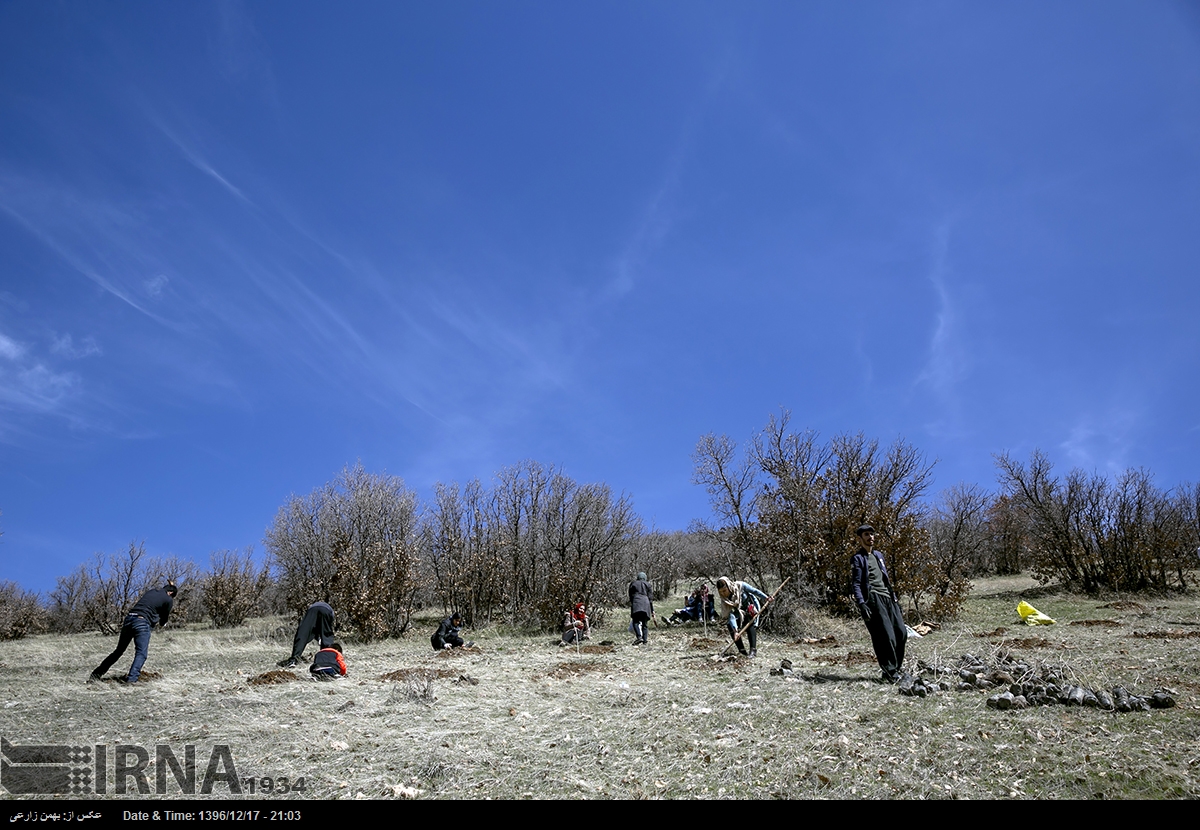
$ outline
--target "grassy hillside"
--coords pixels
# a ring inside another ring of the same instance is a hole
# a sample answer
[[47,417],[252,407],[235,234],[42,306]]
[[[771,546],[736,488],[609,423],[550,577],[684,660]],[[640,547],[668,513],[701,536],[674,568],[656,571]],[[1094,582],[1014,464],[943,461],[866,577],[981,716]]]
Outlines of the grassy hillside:
[[[987,691],[945,692],[917,699],[879,682],[865,630],[858,622],[811,615],[805,639],[761,637],[757,660],[715,661],[724,640],[711,627],[707,643],[699,627],[653,629],[648,647],[632,647],[621,615],[581,650],[553,646],[551,638],[496,629],[468,632],[478,650],[435,655],[427,644],[432,618],[405,640],[346,646],[351,677],[330,684],[301,679],[261,686],[250,683],[288,653],[292,630],[284,619],[259,620],[235,630],[189,630],[154,634],[147,669],[153,676],[133,687],[84,681],[116,640],[93,635],[41,636],[5,645],[0,668],[0,733],[13,743],[118,744],[168,745],[182,758],[184,744],[196,745],[201,778],[213,744],[228,744],[240,778],[305,779],[304,798],[777,797],[985,798],[1190,797],[1200,796],[1200,604],[1195,597],[1087,599],[1039,593],[1023,578],[978,581],[961,620],[909,645],[909,662],[952,664],[965,651],[987,659],[1003,651],[1031,662],[1054,664],[1082,685],[1123,685],[1138,694],[1167,686],[1176,693],[1176,708],[1123,714],[1058,705],[1003,712],[985,706]],[[1014,607],[1021,596],[1060,622],[1054,626],[1027,628],[1018,623]],[[771,675],[784,658],[793,662],[794,674]],[[229,789],[218,783],[212,794],[226,797]],[[169,775],[167,796],[180,796]],[[682,603],[658,602],[660,613]],[[127,669],[132,649],[116,668]]]

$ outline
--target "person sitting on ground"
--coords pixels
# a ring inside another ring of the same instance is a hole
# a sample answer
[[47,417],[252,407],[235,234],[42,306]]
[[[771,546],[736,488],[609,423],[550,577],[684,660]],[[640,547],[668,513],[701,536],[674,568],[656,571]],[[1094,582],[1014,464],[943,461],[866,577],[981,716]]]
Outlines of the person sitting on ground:
[[677,609],[666,622],[670,624],[680,624],[690,621],[695,622],[701,620],[705,611],[711,609],[712,601],[706,585],[702,585],[688,596],[683,609]]
[[582,603],[576,603],[574,607],[566,613],[563,624],[562,645],[567,645],[590,639],[590,621],[586,613],[586,606]]
[[730,580],[725,577],[720,577],[717,582],[718,593],[720,598],[722,613],[727,614],[727,625],[741,655],[747,655],[747,651],[738,632],[749,623],[746,633],[750,642],[749,657],[756,657],[756,639],[759,614],[769,597],[748,582]]
[[283,668],[294,668],[302,657],[304,650],[310,641],[316,640],[322,650],[329,647],[333,643],[335,623],[334,611],[330,605],[322,601],[318,601],[311,604],[307,609],[297,628],[291,655],[276,664]]
[[314,657],[309,670],[314,679],[321,680],[333,680],[346,675],[347,671],[341,644],[335,641],[328,646],[318,651]]
[[460,629],[462,625],[462,618],[460,612],[455,611],[448,617],[444,619],[435,633],[431,637],[431,645],[435,651],[452,648],[469,648],[474,646],[474,642],[464,642],[460,635]]

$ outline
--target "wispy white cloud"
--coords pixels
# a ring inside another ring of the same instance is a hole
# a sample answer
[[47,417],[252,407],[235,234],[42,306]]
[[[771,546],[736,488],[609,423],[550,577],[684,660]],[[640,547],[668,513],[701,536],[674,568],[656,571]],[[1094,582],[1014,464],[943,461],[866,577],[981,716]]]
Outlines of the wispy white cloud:
[[158,297],[162,295],[164,289],[169,282],[169,278],[165,275],[160,274],[143,282],[143,287],[148,295],[152,297]]
[[158,117],[151,114],[151,119],[155,125],[172,143],[184,158],[193,166],[214,180],[235,197],[248,205],[254,204],[245,193],[214,168],[192,145],[181,138]]
[[101,349],[93,337],[89,336],[83,338],[77,345],[74,341],[72,335],[68,334],[52,335],[50,350],[55,354],[71,359],[78,359],[98,355],[102,353]]
[[24,352],[24,348],[19,343],[0,333],[0,356],[12,361],[18,360]]
[[1072,466],[1090,470],[1097,469],[1112,474],[1120,473],[1129,466],[1128,461],[1134,442],[1134,435],[1140,418],[1134,410],[1122,407],[1111,407],[1107,411],[1085,414],[1071,427],[1067,436],[1058,446],[1064,451]]
[[[78,375],[72,372],[56,371],[35,355],[32,349],[0,332],[0,413],[31,414],[42,414],[56,412],[77,391],[81,381]],[[11,426],[6,418],[0,418],[0,441],[9,435]]]
[[937,401],[940,417],[929,427],[936,432],[956,431],[962,407],[958,388],[970,373],[970,361],[960,308],[952,294],[950,285],[949,244],[951,221],[946,221],[936,228],[934,234],[933,262],[928,277],[937,298],[937,309],[934,326],[930,338],[926,362],[915,380],[916,385],[928,387]]
[[[109,276],[101,271],[133,271],[148,256],[136,239],[145,229],[142,222],[112,203],[91,200],[76,192],[41,181],[4,174],[0,170],[0,209],[79,273],[107,292],[158,323],[173,328],[175,324],[142,305],[120,281],[128,276]],[[114,261],[120,261],[122,265],[114,266]]]

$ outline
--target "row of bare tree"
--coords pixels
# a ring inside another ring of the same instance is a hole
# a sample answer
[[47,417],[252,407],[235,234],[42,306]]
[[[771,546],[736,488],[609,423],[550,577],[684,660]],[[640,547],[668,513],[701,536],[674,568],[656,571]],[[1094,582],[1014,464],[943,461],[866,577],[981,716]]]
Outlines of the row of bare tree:
[[360,635],[369,638],[399,635],[408,627],[413,610],[423,599],[462,611],[470,623],[556,624],[570,604],[579,600],[597,608],[615,604],[629,580],[629,558],[642,527],[627,496],[614,497],[607,484],[579,484],[556,469],[531,461],[500,471],[490,489],[476,479],[466,484],[436,484],[433,503],[423,511],[415,494],[398,478],[368,474],[360,466],[344,471],[340,478],[307,497],[293,497],[279,512],[266,540],[289,606],[298,609],[317,598],[327,600],[347,616]]
[[824,443],[812,432],[791,431],[788,412],[772,418],[741,453],[728,436],[702,436],[694,454],[694,479],[708,490],[716,522],[694,528],[721,546],[727,570],[765,582],[792,576],[798,598],[846,611],[850,558],[857,546],[854,529],[866,522],[878,530],[893,581],[919,616],[953,617],[967,596],[970,577],[986,573],[1011,574],[1027,570],[1041,580],[1085,591],[1185,590],[1200,549],[1200,487],[1185,484],[1167,492],[1157,487],[1146,470],[1129,470],[1116,479],[1075,470],[1058,479],[1045,455],[1034,451],[1027,466],[1005,454],[996,457],[1000,490],[992,495],[977,485],[959,484],[941,492],[932,503],[925,501],[933,466],[915,447],[900,439],[886,449],[861,435],[839,435]]
[[627,495],[615,496],[606,484],[580,484],[552,467],[529,461],[500,471],[491,483],[436,484],[432,502],[424,505],[400,478],[367,473],[360,464],[308,495],[290,497],[265,535],[269,564],[256,564],[251,550],[214,552],[207,571],[180,557],[150,558],[138,542],[119,554],[98,555],[58,581],[47,601],[11,583],[0,584],[0,640],[45,630],[114,632],[141,591],[170,579],[181,585],[172,623],[209,620],[218,627],[238,625],[251,615],[303,611],[312,600],[326,600],[365,641],[405,633],[416,608],[431,605],[460,610],[472,624],[500,623],[553,627],[572,603],[585,602],[597,620],[623,601],[631,575],[646,570],[660,595],[672,593],[681,580],[714,580],[720,574],[749,579],[765,589],[791,577],[774,618],[786,628],[788,611],[811,603],[846,612],[850,559],[857,545],[854,529],[866,522],[876,527],[894,583],[920,617],[951,618],[966,598],[972,575],[1027,572],[1089,592],[1187,589],[1200,547],[1200,486],[1160,490],[1145,470],[1129,470],[1117,479],[1076,470],[1057,478],[1047,457],[1035,451],[1027,464],[998,455],[999,491],[992,495],[976,485],[956,484],[928,503],[933,464],[903,439],[886,448],[858,433],[820,441],[815,433],[793,431],[785,411],[741,449],[727,436],[704,435],[694,453],[694,480],[708,491],[715,522],[697,522],[686,532],[645,531]]

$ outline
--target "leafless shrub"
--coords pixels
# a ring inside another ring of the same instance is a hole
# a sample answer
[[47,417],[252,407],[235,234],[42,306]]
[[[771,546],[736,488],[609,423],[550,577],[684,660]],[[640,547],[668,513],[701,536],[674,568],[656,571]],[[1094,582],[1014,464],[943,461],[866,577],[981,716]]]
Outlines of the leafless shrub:
[[1061,479],[1052,474],[1052,465],[1046,456],[1036,450],[1025,465],[1005,454],[996,459],[1005,493],[1026,521],[1030,540],[1030,564],[1033,575],[1043,582],[1058,580],[1091,593],[1103,589],[1122,591],[1187,589],[1186,575],[1194,565],[1200,527],[1196,520],[1197,489],[1186,484],[1169,493],[1154,487],[1150,473],[1144,470],[1128,470],[1116,479],[1075,469]]
[[38,595],[24,590],[15,582],[5,581],[0,583],[0,640],[16,640],[31,634],[40,633],[46,629],[46,616]]
[[198,569],[194,563],[174,556],[163,558],[147,557],[144,542],[131,542],[124,553],[105,555],[98,553],[67,576],[58,578],[50,597],[50,627],[55,631],[70,633],[91,630],[111,635],[120,628],[124,615],[145,590],[172,581],[179,587],[169,624],[178,625],[199,619],[199,605],[193,599]]
[[490,493],[476,480],[460,489],[456,484],[436,486],[434,506],[423,528],[427,565],[436,596],[446,608],[460,609],[472,626],[494,621],[548,627],[559,624],[564,611],[576,602],[586,603],[596,624],[603,621],[604,609],[618,603],[628,582],[627,553],[640,532],[640,523],[626,495],[615,499],[606,484],[580,484],[553,469],[532,461],[501,470]]
[[[880,535],[896,590],[915,597],[935,587],[928,566],[930,552],[922,499],[931,479],[932,464],[914,447],[900,439],[885,450],[861,434],[836,436],[827,443],[819,442],[814,432],[795,433],[789,430],[790,415],[785,411],[754,438],[747,452],[739,458],[735,444],[727,436],[702,436],[694,454],[694,480],[705,487],[720,525],[706,532],[725,547],[730,573],[745,575],[764,589],[777,580],[793,577],[780,603],[803,603],[805,595],[823,606],[847,612],[851,556],[857,545],[855,527],[869,521]],[[778,620],[785,619],[782,606],[775,611]]]
[[987,535],[987,518],[988,496],[976,485],[960,483],[942,492],[928,517],[926,524],[930,539],[930,554],[919,582],[920,589],[912,592],[918,611],[927,593],[931,598],[928,611],[935,618],[941,619],[953,615],[962,604],[970,588],[969,576],[984,569],[985,546]]
[[365,641],[401,634],[408,628],[418,589],[417,496],[397,477],[368,474],[360,464],[305,498],[293,496],[278,513],[265,538],[290,609],[300,614],[314,599],[328,601]]
[[202,583],[203,608],[215,627],[225,628],[238,626],[258,608],[261,598],[270,581],[268,567],[255,567],[251,548],[243,551],[224,550],[215,552],[211,555],[210,571],[204,576]]

